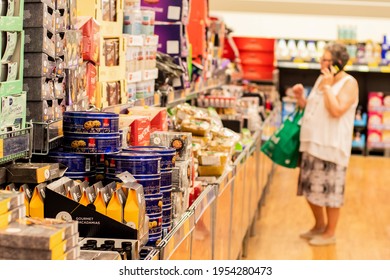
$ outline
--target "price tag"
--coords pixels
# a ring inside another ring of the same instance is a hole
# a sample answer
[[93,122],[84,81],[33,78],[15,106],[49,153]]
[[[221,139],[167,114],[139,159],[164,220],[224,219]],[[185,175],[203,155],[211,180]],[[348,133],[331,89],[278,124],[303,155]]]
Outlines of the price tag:
[[297,65],[298,69],[309,69],[309,64],[307,63],[300,63]]
[[0,158],[3,158],[4,156],[4,150],[3,152],[4,148],[4,145],[3,144],[4,140],[2,139],[0,139]]
[[390,66],[384,66],[380,68],[380,72],[385,73],[390,73]]

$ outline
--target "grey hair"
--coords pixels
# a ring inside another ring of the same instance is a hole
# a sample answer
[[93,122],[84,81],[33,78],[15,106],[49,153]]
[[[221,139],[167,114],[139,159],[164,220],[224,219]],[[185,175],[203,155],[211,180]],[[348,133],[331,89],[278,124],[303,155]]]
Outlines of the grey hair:
[[329,51],[332,55],[332,59],[335,61],[338,61],[341,65],[343,69],[345,65],[346,65],[349,59],[349,55],[347,49],[345,45],[340,43],[334,42],[327,44],[324,49],[325,51]]

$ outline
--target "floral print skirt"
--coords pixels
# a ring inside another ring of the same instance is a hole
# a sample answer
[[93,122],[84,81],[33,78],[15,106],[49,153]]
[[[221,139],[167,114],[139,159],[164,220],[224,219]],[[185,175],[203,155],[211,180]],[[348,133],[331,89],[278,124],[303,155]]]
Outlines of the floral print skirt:
[[304,152],[302,155],[299,178],[298,189],[298,195],[303,195],[311,203],[315,205],[336,208],[341,207],[344,203],[344,195],[346,172],[346,167],[338,165],[334,163],[322,160]]

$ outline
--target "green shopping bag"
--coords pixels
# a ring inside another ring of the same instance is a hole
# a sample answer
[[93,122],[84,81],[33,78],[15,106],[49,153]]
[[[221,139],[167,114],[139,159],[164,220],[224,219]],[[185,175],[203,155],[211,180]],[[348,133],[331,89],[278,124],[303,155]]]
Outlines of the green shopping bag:
[[261,150],[266,155],[275,163],[282,166],[289,168],[296,168],[298,164],[299,155],[300,135],[300,121],[304,113],[304,110],[297,110],[290,114],[285,120],[277,131],[262,145]]

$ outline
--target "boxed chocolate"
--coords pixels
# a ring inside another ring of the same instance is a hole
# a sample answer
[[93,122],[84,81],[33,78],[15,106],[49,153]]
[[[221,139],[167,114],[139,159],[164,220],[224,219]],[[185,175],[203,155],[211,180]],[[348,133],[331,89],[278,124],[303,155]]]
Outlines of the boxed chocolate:
[[0,190],[0,215],[4,214],[13,209],[15,209],[19,207],[24,205],[24,197],[23,193],[8,191],[4,190]]
[[0,214],[0,228],[2,228],[6,227],[11,223],[17,220],[18,219],[27,217],[26,216],[26,207],[23,203],[23,205],[17,207],[3,214]]
[[28,121],[32,120],[34,122],[46,122],[54,120],[54,104],[53,100],[44,100],[40,101],[28,101],[27,104],[27,110],[26,117]]
[[43,52],[52,57],[55,57],[55,38],[53,33],[47,29],[42,27],[35,28],[25,28],[25,52],[39,53]]
[[41,3],[45,4],[54,10],[56,9],[56,2],[60,2],[60,0],[24,0],[25,4],[30,3]]
[[76,247],[78,247],[78,241],[79,235],[78,233],[61,242],[50,250],[46,250],[26,248],[22,248],[4,247],[0,247],[0,259],[15,260],[61,260],[66,259],[67,253],[72,250]]
[[14,130],[21,129],[25,128],[26,116],[26,92],[21,92],[23,93],[4,96],[0,98],[1,101],[0,106],[0,133]]
[[60,57],[64,56],[66,47],[65,34],[65,32],[61,32],[59,33],[57,32],[55,36],[55,57]]
[[77,222],[74,221],[66,222],[62,220],[52,219],[24,218],[10,224],[6,228],[0,229],[0,247],[7,247],[24,249],[28,248],[33,249],[46,250],[50,250],[54,248],[62,242],[78,232]]
[[134,239],[138,239],[142,237],[140,231],[133,228],[126,224],[113,219],[95,210],[95,206],[92,204],[85,206],[69,198],[58,192],[57,192],[59,188],[61,192],[61,185],[52,183],[46,188],[44,213],[45,217],[65,217],[68,219],[76,220],[79,225],[79,233],[81,237],[98,237],[103,238]]
[[37,183],[37,184],[41,183],[58,178],[63,176],[67,168],[63,165],[58,163],[16,163],[7,167],[7,177],[9,181],[16,183]]
[[67,14],[67,10],[62,8],[58,8],[58,6],[54,14],[55,18],[55,29],[56,33],[63,32],[65,32],[67,28],[68,24],[67,20],[68,20]]
[[173,0],[167,1],[145,0],[141,0],[141,9],[150,10],[155,11],[155,21],[166,22],[176,22],[180,21],[184,24],[188,24],[189,10],[189,0]]
[[24,56],[24,77],[43,77],[52,78],[55,72],[56,64],[55,59],[52,57],[44,53],[25,53]]
[[168,129],[167,112],[166,108],[149,107],[145,106],[134,106],[129,109],[129,114],[136,116],[144,116],[149,118],[151,123],[151,132],[158,131],[167,131]]
[[161,146],[172,147],[176,149],[176,161],[184,161],[190,159],[192,152],[192,133],[180,132],[168,132],[156,131],[151,133],[150,140],[150,144],[153,146]]
[[37,27],[43,27],[49,30],[53,33],[55,33],[55,20],[56,22],[55,8],[51,7],[47,4],[39,2],[32,3],[24,3],[24,28]]
[[100,35],[100,26],[98,22],[94,18],[90,17],[78,17],[77,20],[76,28],[82,32],[82,43],[83,47],[82,52],[83,59],[86,61],[91,61],[98,64],[99,62]]
[[119,123],[119,127],[129,127],[130,129],[129,134],[129,138],[127,142],[129,146],[145,146],[149,145],[150,141],[150,121],[148,117],[129,115],[120,115]]
[[54,99],[54,84],[52,79],[49,79],[45,77],[41,77],[37,78],[24,78],[23,83],[23,88],[27,93],[27,100],[30,101],[36,101],[49,100]]

